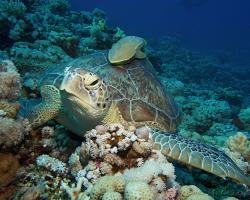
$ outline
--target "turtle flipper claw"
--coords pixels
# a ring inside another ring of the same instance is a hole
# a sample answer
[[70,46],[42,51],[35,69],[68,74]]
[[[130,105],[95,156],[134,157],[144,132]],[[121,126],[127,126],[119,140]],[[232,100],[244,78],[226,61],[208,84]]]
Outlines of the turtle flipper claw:
[[36,106],[35,106],[34,110],[30,113],[28,117],[32,127],[35,128],[42,125],[48,121],[49,120],[55,117],[58,113],[61,107],[61,103],[59,90],[55,87],[52,85],[44,85],[46,86],[42,86],[41,90],[42,102]]

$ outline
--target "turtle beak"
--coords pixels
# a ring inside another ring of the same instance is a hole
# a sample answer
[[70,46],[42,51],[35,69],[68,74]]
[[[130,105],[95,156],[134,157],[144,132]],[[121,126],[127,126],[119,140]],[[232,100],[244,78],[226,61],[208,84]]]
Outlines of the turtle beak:
[[[93,115],[99,115],[97,114],[101,112],[97,109],[96,110],[96,106],[91,104],[90,101],[89,101],[81,96],[77,95],[73,93],[71,93],[63,89],[61,95],[64,97],[61,99],[65,99],[62,101],[65,102],[67,105],[70,101],[71,104],[74,104],[83,111],[84,111],[88,114]],[[88,98],[87,96],[86,98]]]

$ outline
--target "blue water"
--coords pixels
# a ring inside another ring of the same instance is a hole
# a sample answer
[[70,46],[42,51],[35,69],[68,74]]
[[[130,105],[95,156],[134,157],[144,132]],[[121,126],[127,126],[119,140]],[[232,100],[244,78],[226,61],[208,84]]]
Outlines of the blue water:
[[[246,50],[250,48],[250,0],[193,0],[156,0],[152,1],[148,0],[107,0],[103,1],[97,0],[88,0],[84,1],[80,0],[70,0],[73,9],[78,10],[92,10],[97,7],[105,11],[110,25],[114,26],[118,26],[125,30],[128,34],[145,36],[152,38],[158,38],[165,35],[177,35],[182,38],[182,42],[190,47],[202,50],[215,49],[229,49],[233,51],[242,49]],[[184,2],[190,2],[189,6]]]

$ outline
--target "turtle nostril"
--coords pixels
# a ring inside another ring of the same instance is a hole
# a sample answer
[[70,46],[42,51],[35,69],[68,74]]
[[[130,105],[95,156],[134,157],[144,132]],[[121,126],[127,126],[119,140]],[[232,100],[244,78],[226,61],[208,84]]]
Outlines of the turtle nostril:
[[93,96],[91,97],[95,96],[95,93],[91,91],[89,92],[90,96]]

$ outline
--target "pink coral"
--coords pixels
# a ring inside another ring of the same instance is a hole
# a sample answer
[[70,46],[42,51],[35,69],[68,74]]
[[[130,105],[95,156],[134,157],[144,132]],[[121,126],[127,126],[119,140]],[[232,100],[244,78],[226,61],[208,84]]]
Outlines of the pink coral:
[[165,200],[176,200],[178,195],[178,189],[174,187],[170,188],[165,192]]
[[136,129],[136,133],[135,131],[136,136],[140,139],[143,139],[147,141],[149,138],[149,129],[146,127],[143,127]]

